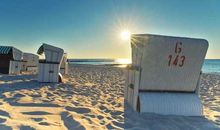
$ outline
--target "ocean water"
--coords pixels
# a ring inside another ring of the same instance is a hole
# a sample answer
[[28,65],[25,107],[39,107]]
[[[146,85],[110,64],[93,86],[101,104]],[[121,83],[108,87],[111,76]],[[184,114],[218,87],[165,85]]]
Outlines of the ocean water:
[[203,65],[202,70],[204,73],[220,73],[220,59],[206,59]]
[[67,61],[71,64],[84,64],[99,65],[113,65],[118,63],[114,61],[116,60],[114,59],[70,59]]
[[[123,65],[130,64],[130,61],[127,59],[70,59],[69,62],[71,64],[83,64],[100,65]],[[203,73],[219,73],[220,75],[220,59],[206,59],[204,62],[202,69]]]

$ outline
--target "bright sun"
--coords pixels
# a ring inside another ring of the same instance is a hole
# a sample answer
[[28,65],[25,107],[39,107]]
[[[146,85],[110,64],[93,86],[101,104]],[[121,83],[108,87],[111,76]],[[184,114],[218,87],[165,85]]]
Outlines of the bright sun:
[[129,40],[130,38],[131,33],[127,30],[125,30],[121,32],[121,38],[124,40]]

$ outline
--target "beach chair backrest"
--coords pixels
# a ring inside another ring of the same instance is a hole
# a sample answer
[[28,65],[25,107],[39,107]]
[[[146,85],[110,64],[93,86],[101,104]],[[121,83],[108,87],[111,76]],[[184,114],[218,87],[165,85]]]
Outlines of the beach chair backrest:
[[23,61],[25,61],[27,66],[37,66],[39,60],[39,56],[31,53],[23,53]]
[[195,91],[196,87],[200,74],[203,63],[207,50],[208,46],[208,42],[203,39],[198,39],[175,37],[164,36],[156,35],[140,34],[138,35],[132,35],[131,39],[132,49],[132,64],[141,68],[139,87],[140,90],[153,91],[178,91],[191,92]]
[[11,59],[12,57],[11,61],[12,60],[20,61],[22,58],[22,53],[23,55],[22,51],[21,51],[18,49],[11,46],[0,46],[0,54],[5,55],[11,55],[12,56]]

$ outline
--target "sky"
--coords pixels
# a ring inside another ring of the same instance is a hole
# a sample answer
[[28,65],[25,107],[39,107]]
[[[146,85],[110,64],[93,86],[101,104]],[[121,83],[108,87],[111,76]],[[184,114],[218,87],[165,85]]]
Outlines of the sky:
[[35,53],[42,43],[46,43],[63,48],[68,54],[68,58],[130,58],[131,50],[129,40],[124,40],[119,36],[123,30],[128,30],[134,34],[142,33],[153,34],[187,37],[203,38],[209,40],[209,48],[206,58],[213,59],[220,59],[220,0],[168,0],[170,1],[159,0],[78,0],[1,0],[0,7],[0,44],[3,45],[14,46],[23,51]]

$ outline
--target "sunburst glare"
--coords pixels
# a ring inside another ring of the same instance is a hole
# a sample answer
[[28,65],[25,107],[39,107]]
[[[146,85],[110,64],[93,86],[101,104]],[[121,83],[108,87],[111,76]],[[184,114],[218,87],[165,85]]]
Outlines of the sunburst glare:
[[129,40],[131,35],[130,31],[126,30],[125,30],[121,32],[121,38],[124,40]]

